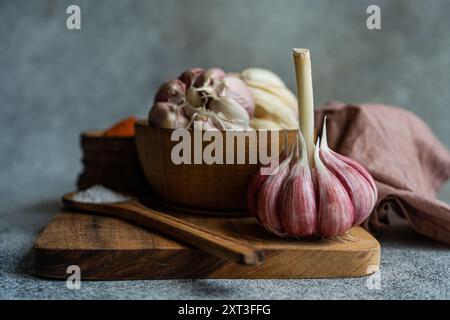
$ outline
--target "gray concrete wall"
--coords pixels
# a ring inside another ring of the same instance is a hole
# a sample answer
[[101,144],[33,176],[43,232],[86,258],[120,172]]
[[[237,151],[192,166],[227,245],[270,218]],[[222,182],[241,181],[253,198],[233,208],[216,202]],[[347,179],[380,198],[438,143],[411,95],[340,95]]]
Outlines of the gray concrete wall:
[[[4,203],[25,189],[47,188],[51,194],[72,189],[79,167],[78,132],[90,128],[102,128],[130,113],[146,117],[151,99],[158,84],[191,66],[219,66],[227,70],[238,70],[250,66],[266,67],[280,74],[292,88],[294,83],[291,47],[309,47],[312,52],[316,104],[332,99],[350,102],[379,102],[401,106],[412,110],[424,119],[446,145],[450,147],[450,128],[448,124],[450,113],[450,0],[395,0],[387,1],[365,0],[336,1],[330,0],[309,1],[293,0],[240,0],[138,1],[124,0],[68,1],[46,0],[24,1],[0,0],[0,170],[1,174],[0,193]],[[82,31],[68,31],[65,26],[66,7],[74,2],[82,8]],[[370,31],[365,27],[366,9],[369,4],[379,4],[382,10],[382,30]],[[440,197],[449,201],[450,192],[448,187]]]

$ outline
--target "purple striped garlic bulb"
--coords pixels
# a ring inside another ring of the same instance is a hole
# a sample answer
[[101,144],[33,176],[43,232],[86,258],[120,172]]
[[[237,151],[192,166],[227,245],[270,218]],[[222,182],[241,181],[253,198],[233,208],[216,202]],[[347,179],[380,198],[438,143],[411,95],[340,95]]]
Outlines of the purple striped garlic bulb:
[[299,142],[284,160],[280,161],[279,169],[276,174],[264,176],[258,171],[252,179],[249,187],[248,196],[249,209],[257,218],[260,223],[270,232],[281,236],[301,238],[315,236],[333,237],[343,235],[353,226],[361,224],[371,213],[376,203],[377,197],[377,190],[374,180],[366,169],[356,161],[332,151],[327,145],[326,128],[325,118],[322,134],[314,149],[314,167],[310,168],[304,139],[299,130]]

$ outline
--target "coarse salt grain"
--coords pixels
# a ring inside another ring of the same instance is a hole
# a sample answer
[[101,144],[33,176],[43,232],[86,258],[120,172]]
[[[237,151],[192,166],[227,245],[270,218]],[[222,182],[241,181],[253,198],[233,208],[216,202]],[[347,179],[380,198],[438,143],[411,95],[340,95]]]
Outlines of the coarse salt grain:
[[131,198],[119,193],[113,191],[103,186],[99,185],[95,185],[85,190],[78,192],[73,196],[73,200],[80,202],[87,203],[110,203],[121,202],[126,201],[131,199]]

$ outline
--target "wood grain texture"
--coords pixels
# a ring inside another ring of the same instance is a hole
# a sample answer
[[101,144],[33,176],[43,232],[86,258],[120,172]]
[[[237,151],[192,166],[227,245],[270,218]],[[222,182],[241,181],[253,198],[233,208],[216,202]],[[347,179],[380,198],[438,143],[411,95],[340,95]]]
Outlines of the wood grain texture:
[[144,206],[136,197],[131,197],[126,201],[111,203],[85,203],[74,200],[75,192],[63,195],[63,203],[69,208],[79,211],[115,217],[125,220],[166,236],[214,255],[220,258],[247,265],[258,265],[263,259],[263,253],[253,246],[233,238],[220,236],[213,230],[206,228],[201,228],[197,224],[178,218],[174,215],[155,208],[156,207]]
[[[165,201],[183,207],[220,211],[237,211],[248,210],[246,197],[249,183],[252,176],[259,168],[261,164],[250,164],[249,157],[250,150],[258,150],[260,132],[256,131],[258,141],[250,142],[248,138],[243,145],[245,152],[245,164],[237,164],[237,143],[234,144],[234,164],[174,164],[171,158],[172,149],[180,142],[171,140],[173,129],[155,128],[147,125],[146,121],[137,121],[136,126],[136,145],[141,165],[148,182],[156,194]],[[267,130],[267,150],[271,150],[271,136],[275,131],[278,135],[279,152],[283,151],[285,138],[283,131],[275,130]],[[297,136],[297,130],[287,130],[288,144],[292,146]],[[227,154],[226,150],[231,150],[225,137],[223,143],[223,155]],[[210,142],[203,142],[202,151],[203,151]],[[191,163],[193,163],[194,152],[191,152]],[[241,136],[246,133],[235,133]],[[192,149],[194,151],[192,138]]]
[[38,275],[56,278],[67,278],[66,270],[69,265],[75,264],[80,266],[82,279],[138,279],[195,278],[265,279],[276,278],[326,278],[362,276],[374,272],[380,263],[380,244],[360,226],[349,230],[355,241],[340,242],[335,240],[287,240],[270,235],[256,223],[253,217],[224,217],[177,214],[177,217],[213,231],[222,236],[234,238],[263,250],[265,257],[264,263],[258,266],[245,266],[218,258],[202,251],[182,244],[158,234],[115,218],[66,211],[58,214],[36,239],[34,246],[35,270]]
[[82,160],[83,169],[78,178],[77,183],[78,189],[84,189],[96,184],[100,184],[116,190],[132,192],[136,193],[149,188],[143,172],[141,168],[137,153],[135,141],[134,137],[104,137],[102,131],[86,131],[81,134],[80,141],[83,155]]

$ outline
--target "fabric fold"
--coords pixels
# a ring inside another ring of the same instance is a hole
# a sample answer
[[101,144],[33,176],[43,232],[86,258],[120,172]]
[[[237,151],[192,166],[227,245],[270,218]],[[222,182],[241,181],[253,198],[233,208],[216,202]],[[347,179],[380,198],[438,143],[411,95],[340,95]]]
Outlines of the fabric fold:
[[330,102],[316,110],[316,128],[322,128],[323,118],[327,114],[328,140],[330,147],[337,152],[355,159],[362,164],[369,170],[376,182],[379,190],[379,197],[376,207],[364,226],[372,230],[376,230],[389,223],[386,214],[385,205],[390,202],[397,214],[405,218],[416,232],[439,241],[450,245],[450,205],[434,198],[437,192],[444,182],[450,178],[450,152],[435,136],[427,125],[421,119],[411,112],[400,108],[376,104],[353,104],[349,105],[339,102]]

